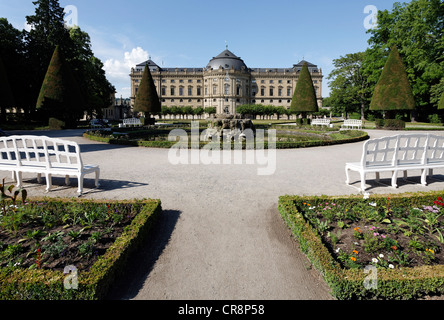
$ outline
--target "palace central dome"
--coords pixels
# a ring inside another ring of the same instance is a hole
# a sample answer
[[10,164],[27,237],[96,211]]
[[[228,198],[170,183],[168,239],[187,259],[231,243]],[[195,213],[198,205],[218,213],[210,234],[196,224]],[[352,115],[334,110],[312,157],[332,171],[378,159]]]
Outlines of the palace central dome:
[[227,49],[226,50],[222,52],[222,53],[210,60],[210,61],[206,68],[209,70],[213,69],[217,70],[221,67],[225,70],[229,70],[233,68],[235,70],[246,70],[248,69],[246,65],[243,60],[239,57],[238,57]]

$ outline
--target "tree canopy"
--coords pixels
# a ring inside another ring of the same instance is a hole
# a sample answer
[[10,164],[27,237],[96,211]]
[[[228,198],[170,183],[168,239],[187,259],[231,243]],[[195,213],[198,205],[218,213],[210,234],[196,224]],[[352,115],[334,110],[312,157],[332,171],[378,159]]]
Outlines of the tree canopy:
[[146,114],[152,113],[156,113],[161,112],[161,105],[153,79],[148,65],[145,65],[145,69],[142,78],[136,97],[134,108],[134,112],[142,112]]
[[[54,52],[54,49],[57,45],[64,56],[64,60],[71,65],[73,75],[82,91],[80,98],[84,98],[83,111],[78,115],[83,116],[83,112],[100,117],[102,108],[108,108],[111,104],[111,96],[116,90],[106,78],[102,63],[92,52],[90,39],[89,35],[78,27],[66,28],[64,19],[65,13],[58,0],[38,0],[33,2],[35,9],[34,14],[26,17],[26,21],[31,27],[30,31],[16,29],[4,18],[0,18],[0,54],[4,61],[16,106],[24,111],[25,118],[36,119],[40,113],[36,113],[36,105],[47,69]],[[80,101],[78,96],[75,101]],[[40,119],[45,121],[49,119]]]
[[389,49],[396,45],[403,59],[407,76],[410,82],[416,105],[416,111],[419,118],[426,119],[428,114],[433,113],[437,105],[431,102],[430,89],[444,77],[444,3],[440,0],[412,0],[407,3],[396,2],[391,10],[378,11],[378,24],[376,28],[369,30],[370,36],[369,42],[370,46],[366,52],[366,68],[368,72],[369,82],[374,83],[379,77]]
[[365,111],[367,110],[371,97],[371,91],[364,68],[365,52],[357,52],[359,53],[348,54],[332,61],[335,68],[326,79],[333,80],[328,83],[331,90],[329,101],[328,102],[335,112],[348,113],[360,110],[361,114],[361,119],[365,119]]
[[372,99],[370,105],[370,110],[380,110],[384,111],[399,110],[413,110],[415,107],[415,102],[403,63],[396,46],[393,46],[383,70],[380,78],[374,90]]
[[302,67],[296,87],[292,100],[290,110],[295,114],[310,112],[318,112],[318,107],[316,94],[311,76],[309,72],[307,63],[304,63],[303,67]]

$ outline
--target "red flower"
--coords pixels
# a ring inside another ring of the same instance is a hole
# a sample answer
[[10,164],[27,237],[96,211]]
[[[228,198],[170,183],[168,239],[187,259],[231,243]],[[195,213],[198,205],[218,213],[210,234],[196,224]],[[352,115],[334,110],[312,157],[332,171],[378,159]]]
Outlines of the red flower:
[[444,206],[444,203],[442,197],[438,197],[436,201],[434,201],[434,204],[437,205]]

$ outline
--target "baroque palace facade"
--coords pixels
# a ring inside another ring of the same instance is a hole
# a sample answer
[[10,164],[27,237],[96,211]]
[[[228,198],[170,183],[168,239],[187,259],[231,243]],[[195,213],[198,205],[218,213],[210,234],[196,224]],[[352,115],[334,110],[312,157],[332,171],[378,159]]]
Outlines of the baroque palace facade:
[[234,115],[237,106],[247,104],[257,104],[279,106],[290,108],[291,102],[303,63],[307,63],[317,95],[319,108],[322,108],[322,70],[315,65],[304,60],[288,68],[248,68],[242,59],[227,49],[212,59],[205,68],[162,68],[150,59],[137,65],[136,67],[131,69],[131,106],[134,106],[135,99],[145,66],[149,66],[162,105],[167,107],[178,106],[190,106],[197,108],[215,107],[218,114],[226,113]]

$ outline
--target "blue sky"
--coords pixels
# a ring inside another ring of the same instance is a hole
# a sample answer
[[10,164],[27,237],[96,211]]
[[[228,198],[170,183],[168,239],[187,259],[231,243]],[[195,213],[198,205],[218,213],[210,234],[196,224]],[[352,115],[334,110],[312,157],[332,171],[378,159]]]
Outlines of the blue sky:
[[[205,67],[210,59],[224,50],[226,41],[230,51],[241,57],[249,67],[290,67],[304,58],[321,67],[326,78],[333,68],[332,61],[346,54],[365,50],[368,46],[368,34],[363,22],[368,21],[371,12],[363,10],[370,5],[380,10],[391,9],[396,1],[388,0],[346,0],[342,1],[320,0],[217,0],[150,0],[146,1],[134,0],[60,0],[61,7],[74,6],[78,14],[72,11],[68,14],[77,20],[79,27],[90,35],[94,54],[104,62],[107,77],[117,90],[116,96],[130,97],[130,68],[136,64],[144,61],[150,56],[158,64],[165,67]],[[35,8],[31,0],[1,0],[0,5],[0,17],[5,17],[18,29],[25,29],[25,16],[34,14]],[[323,97],[329,96],[328,81],[324,78]]]

